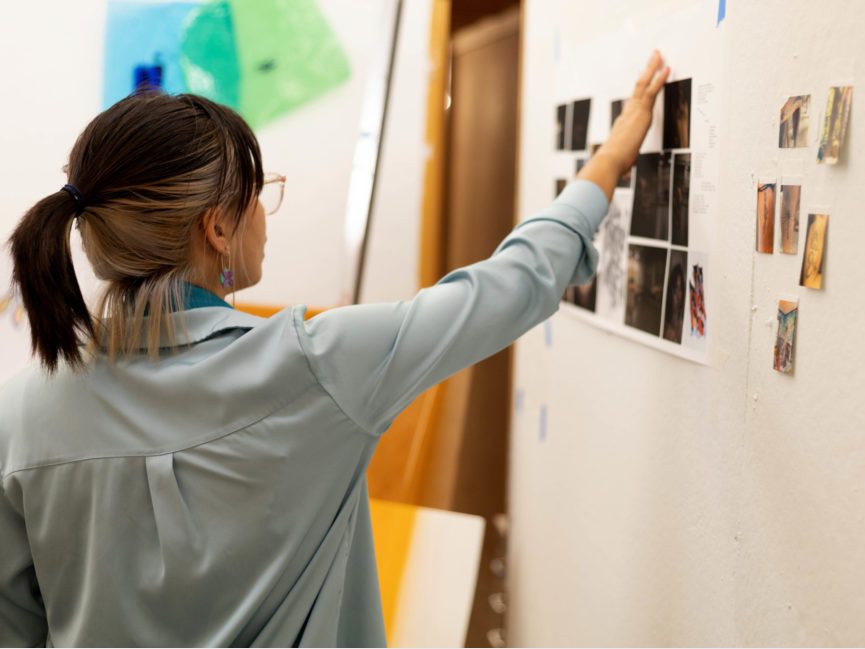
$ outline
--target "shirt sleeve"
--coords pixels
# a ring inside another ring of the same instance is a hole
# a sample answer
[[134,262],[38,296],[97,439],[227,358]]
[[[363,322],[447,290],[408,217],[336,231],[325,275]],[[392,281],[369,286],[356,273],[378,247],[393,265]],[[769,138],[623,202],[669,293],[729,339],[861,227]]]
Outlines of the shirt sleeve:
[[4,490],[0,486],[0,646],[45,646],[48,631],[46,618],[31,556],[24,521],[7,498]]
[[596,270],[598,255],[591,241],[609,206],[603,191],[593,183],[580,179],[567,186],[555,201],[542,212],[522,223],[506,237],[489,259],[451,272],[434,286],[420,291],[412,301],[344,307],[327,311],[304,323],[300,312],[294,323],[314,374],[344,412],[368,432],[379,435],[418,394],[456,372],[503,349],[534,326],[553,315],[567,285],[586,283]]

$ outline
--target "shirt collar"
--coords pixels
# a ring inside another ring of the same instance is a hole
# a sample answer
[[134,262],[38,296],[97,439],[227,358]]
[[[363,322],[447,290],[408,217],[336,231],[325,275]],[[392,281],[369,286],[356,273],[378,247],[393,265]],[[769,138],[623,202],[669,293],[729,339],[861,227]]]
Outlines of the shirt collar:
[[231,305],[213,293],[205,289],[187,282],[184,297],[183,310],[188,310],[209,307],[224,307],[234,309]]

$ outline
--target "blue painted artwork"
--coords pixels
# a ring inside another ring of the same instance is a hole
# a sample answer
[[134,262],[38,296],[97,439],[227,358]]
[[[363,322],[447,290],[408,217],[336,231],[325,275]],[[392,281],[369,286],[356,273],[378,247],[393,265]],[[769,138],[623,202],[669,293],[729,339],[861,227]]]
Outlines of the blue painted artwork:
[[255,128],[265,125],[318,98],[347,81],[351,73],[347,55],[316,0],[109,0],[107,13],[103,104],[106,108],[139,89],[160,89],[170,94],[185,92],[201,95],[234,108]]
[[180,49],[186,21],[190,14],[200,6],[200,2],[155,2],[127,0],[109,1],[107,8],[103,104],[106,108],[127,96],[142,83],[152,87],[158,87],[170,93],[186,92],[187,88],[180,64]]

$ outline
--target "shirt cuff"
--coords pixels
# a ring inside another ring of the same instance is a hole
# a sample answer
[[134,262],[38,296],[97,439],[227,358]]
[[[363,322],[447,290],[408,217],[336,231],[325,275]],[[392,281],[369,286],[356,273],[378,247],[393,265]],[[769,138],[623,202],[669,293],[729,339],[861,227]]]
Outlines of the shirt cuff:
[[557,198],[553,201],[553,206],[562,206],[580,212],[586,220],[591,229],[591,234],[595,233],[609,209],[609,202],[603,190],[593,182],[588,180],[578,179],[567,185]]

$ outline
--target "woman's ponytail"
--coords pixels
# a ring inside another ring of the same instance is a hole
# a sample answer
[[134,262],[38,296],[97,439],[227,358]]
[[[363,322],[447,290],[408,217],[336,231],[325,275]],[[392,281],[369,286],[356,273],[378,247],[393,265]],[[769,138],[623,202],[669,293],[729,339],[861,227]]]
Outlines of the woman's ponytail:
[[94,324],[81,292],[72,261],[70,242],[71,227],[80,207],[76,198],[69,191],[61,190],[40,201],[28,211],[10,238],[13,267],[13,283],[20,293],[29,321],[33,351],[40,359],[49,372],[53,372],[61,359],[79,370],[84,364],[81,348],[82,336],[94,338]]

